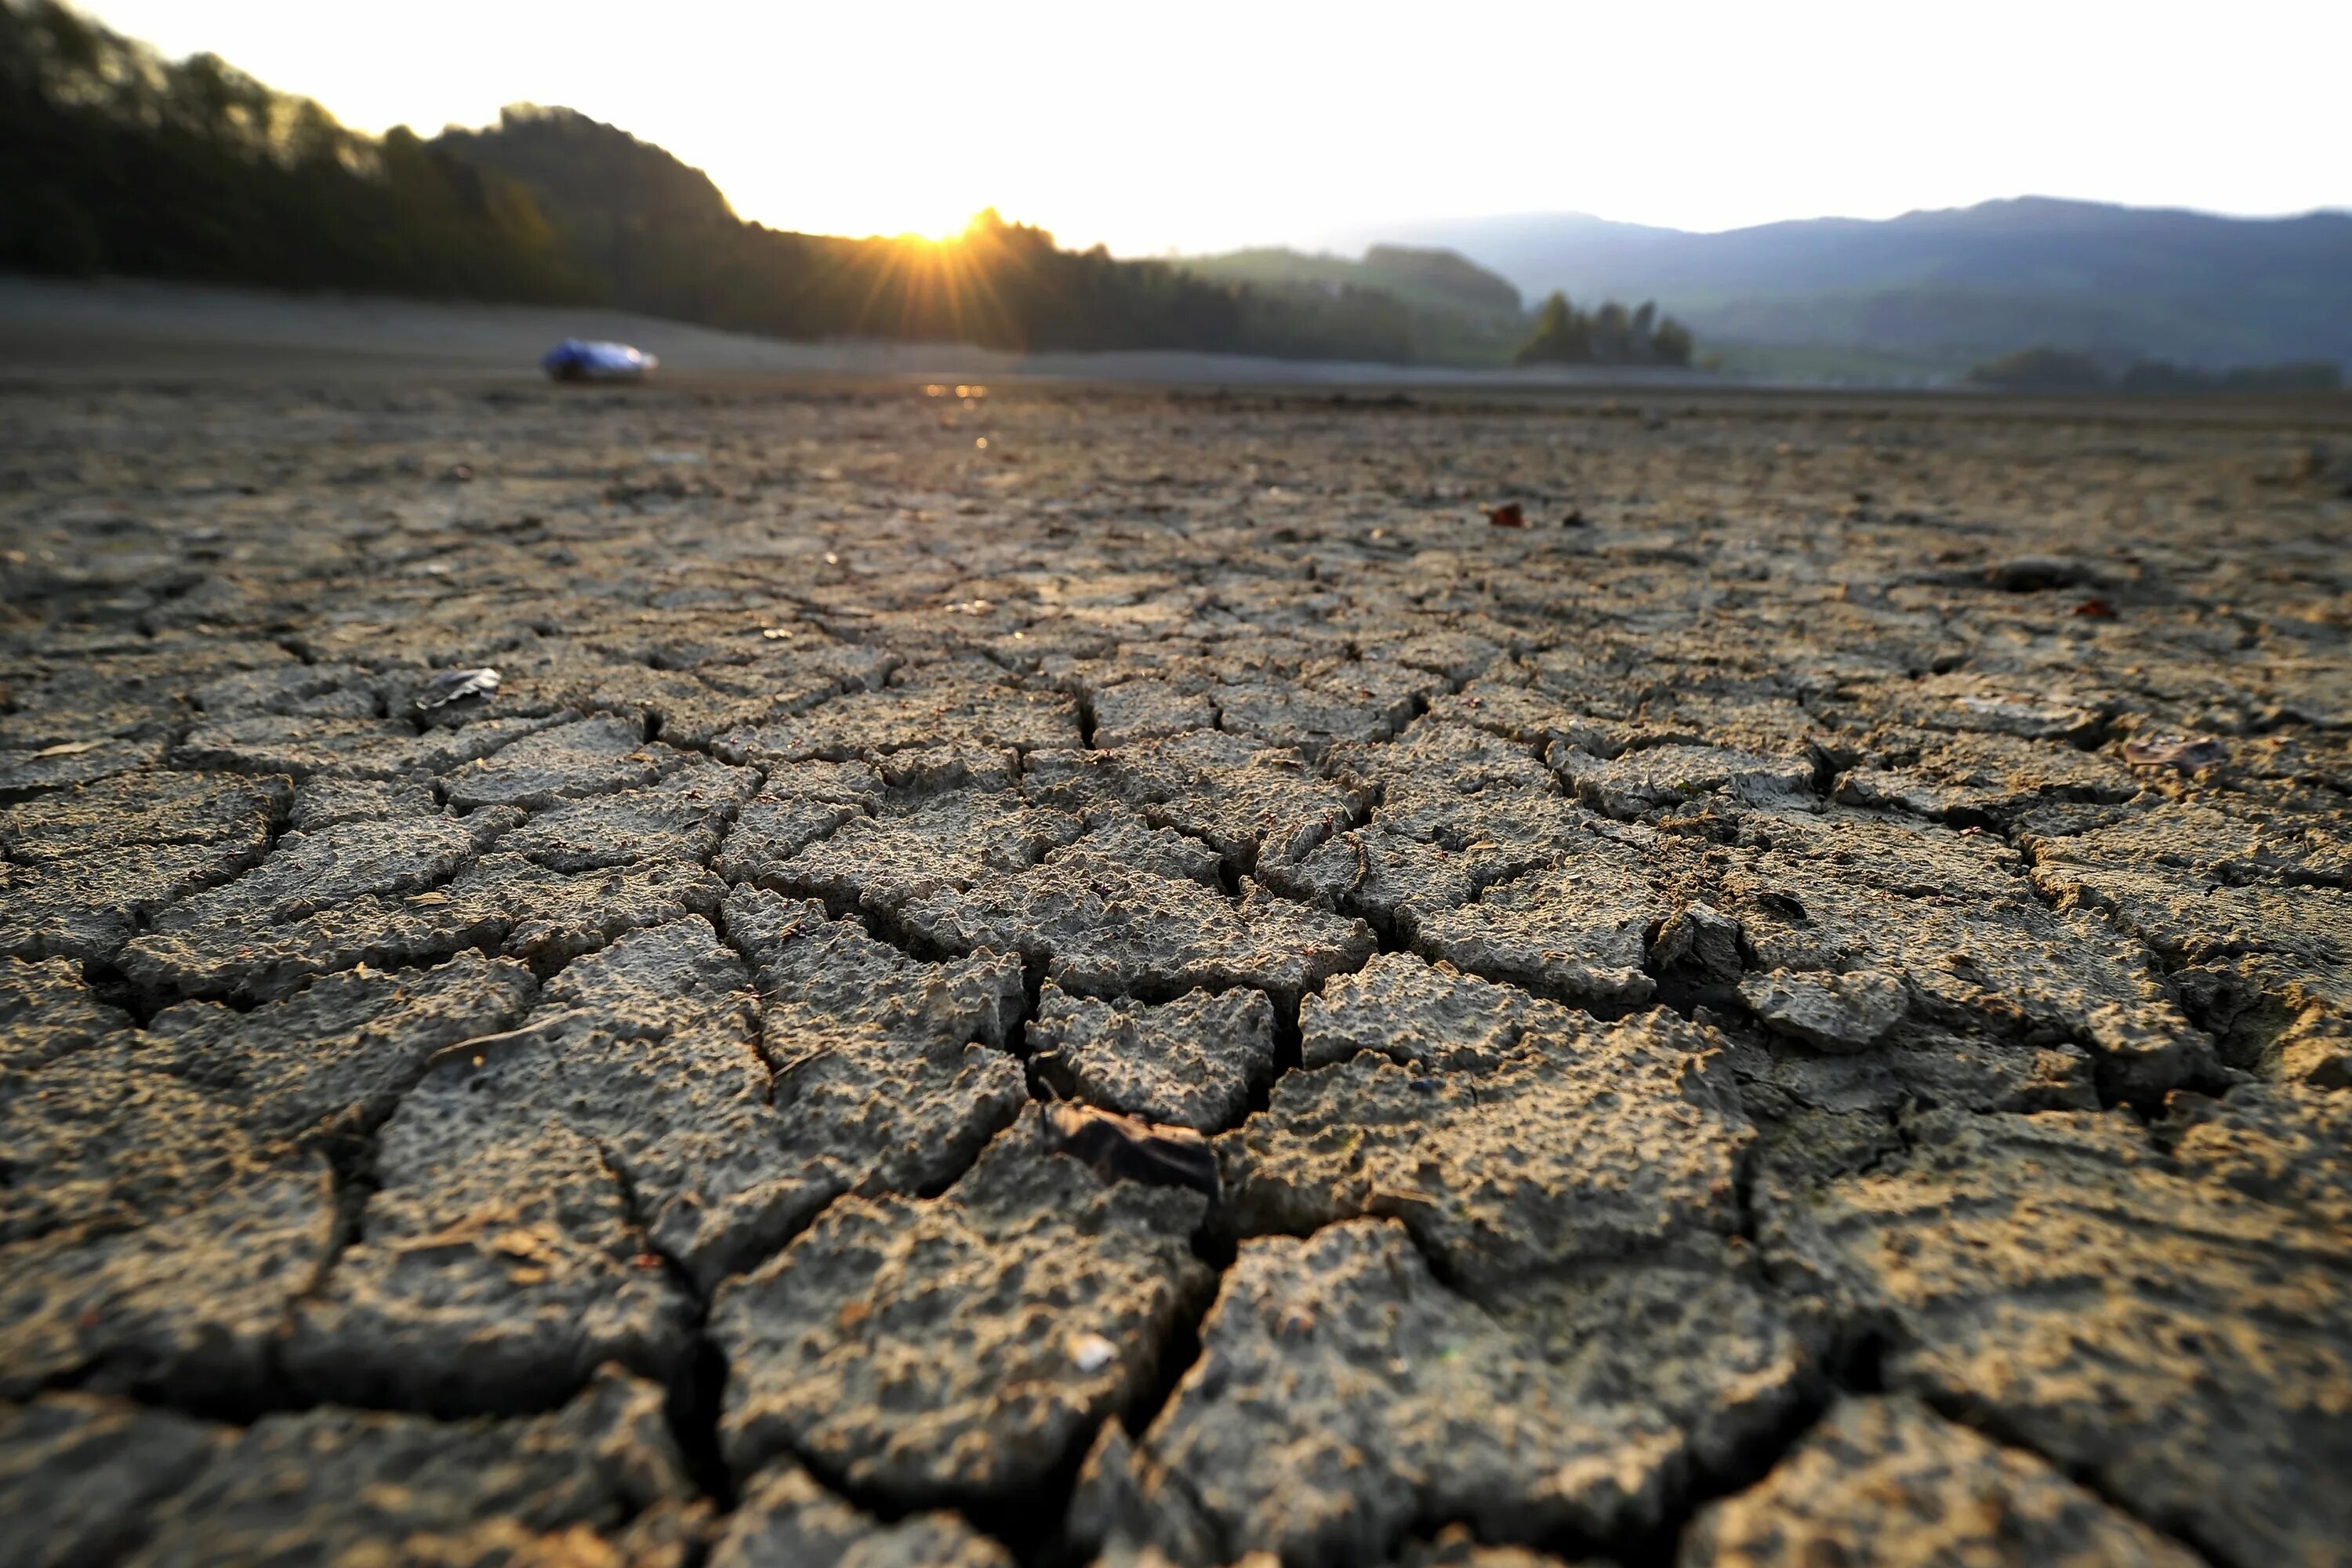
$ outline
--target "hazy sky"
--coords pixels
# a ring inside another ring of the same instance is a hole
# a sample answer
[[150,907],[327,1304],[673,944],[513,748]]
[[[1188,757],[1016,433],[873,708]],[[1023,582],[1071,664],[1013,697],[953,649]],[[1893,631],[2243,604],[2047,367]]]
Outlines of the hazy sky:
[[355,129],[487,123],[507,101],[564,103],[636,132],[708,171],[743,216],[784,227],[835,233],[950,232],[981,205],[1126,253],[1315,240],[1396,220],[1570,210],[1696,229],[1822,215],[1871,216],[2032,193],[2261,215],[2352,205],[2344,64],[2352,55],[2352,0],[2233,0],[2233,4],[1748,0],[1734,4],[1224,3],[924,5],[912,0],[404,0],[394,5],[297,0],[91,0],[86,10],[175,56],[209,48],[279,89],[313,96]]

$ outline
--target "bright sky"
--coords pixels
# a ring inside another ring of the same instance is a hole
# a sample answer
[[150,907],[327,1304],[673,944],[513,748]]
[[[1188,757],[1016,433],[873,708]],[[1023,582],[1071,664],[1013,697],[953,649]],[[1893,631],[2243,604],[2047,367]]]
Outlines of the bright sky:
[[280,89],[313,96],[355,129],[487,123],[511,100],[565,104],[627,129],[708,171],[744,217],[816,233],[951,232],[982,205],[1125,254],[1316,241],[1397,221],[1556,210],[1705,230],[1823,214],[1872,217],[2028,193],[2262,215],[2352,205],[2344,64],[2352,53],[2348,0],[2233,0],[2227,7],[2168,0],[1872,0],[1868,4],[1412,1],[935,5],[915,0],[405,0],[395,5],[276,0],[88,0],[91,14],[176,56],[209,48]]

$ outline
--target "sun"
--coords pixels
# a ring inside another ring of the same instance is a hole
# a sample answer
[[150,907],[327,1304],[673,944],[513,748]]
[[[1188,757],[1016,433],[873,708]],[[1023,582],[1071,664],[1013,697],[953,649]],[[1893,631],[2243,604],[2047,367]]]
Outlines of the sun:
[[906,230],[896,237],[903,243],[914,243],[933,246],[947,246],[964,240],[977,228],[982,226],[986,215],[984,211],[971,212],[958,219]]

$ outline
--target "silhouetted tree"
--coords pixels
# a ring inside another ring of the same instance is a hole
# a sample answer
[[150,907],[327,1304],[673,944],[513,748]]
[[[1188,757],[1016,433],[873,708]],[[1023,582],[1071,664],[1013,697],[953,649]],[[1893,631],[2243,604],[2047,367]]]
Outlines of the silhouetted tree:
[[1653,355],[1657,363],[1686,367],[1692,363],[1694,342],[1689,330],[1674,318],[1667,317],[1658,322],[1650,338]]
[[1589,321],[1574,310],[1564,293],[1557,290],[1549,295],[1538,310],[1533,332],[1514,356],[1514,363],[1522,365],[1545,363],[1587,363],[1592,359],[1592,345]]
[[1622,305],[1608,300],[1593,314],[1591,331],[1594,357],[1603,363],[1631,363],[1636,358],[1627,313]]

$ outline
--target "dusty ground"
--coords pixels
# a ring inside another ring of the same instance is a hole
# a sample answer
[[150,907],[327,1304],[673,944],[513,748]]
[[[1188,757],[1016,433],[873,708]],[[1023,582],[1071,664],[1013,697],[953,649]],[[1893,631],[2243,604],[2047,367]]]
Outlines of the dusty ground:
[[[320,394],[39,389],[0,395],[0,1509],[12,1562],[453,1563],[2326,1563],[2352,1560],[2352,665],[2351,443],[2326,410],[2007,413],[1988,404],[1411,405],[1087,395],[376,389]],[[1208,1135],[1058,1128],[1041,1103],[1095,1105]],[[498,692],[421,710],[436,673],[486,665]]]

